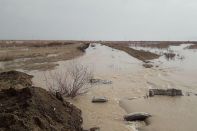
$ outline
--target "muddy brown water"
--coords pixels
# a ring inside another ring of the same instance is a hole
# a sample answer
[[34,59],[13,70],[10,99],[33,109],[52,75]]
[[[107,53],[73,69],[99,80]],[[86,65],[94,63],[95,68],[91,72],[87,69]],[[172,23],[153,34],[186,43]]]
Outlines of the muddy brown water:
[[[196,111],[197,97],[193,94],[197,93],[197,87],[196,89],[197,82],[195,78],[197,78],[197,53],[193,50],[184,50],[185,45],[177,46],[171,46],[170,48],[186,58],[184,60],[176,59],[173,61],[169,61],[162,57],[153,61],[154,68],[148,69],[142,67],[142,62],[122,51],[116,50],[106,46],[95,43],[95,47],[89,47],[84,55],[75,59],[77,61],[88,66],[94,73],[94,77],[106,80],[111,80],[113,84],[98,84],[89,89],[87,93],[77,97],[72,100],[68,100],[81,109],[84,121],[83,126],[86,129],[96,126],[100,127],[102,131],[132,131],[137,130],[136,125],[132,123],[128,123],[123,120],[124,115],[131,112],[140,111],[150,112],[153,116],[150,120],[150,125],[146,126],[142,126],[143,130],[147,131],[151,130],[160,131],[166,130],[171,131],[182,131],[180,128],[193,131],[196,129],[195,125],[197,113]],[[175,88],[182,89],[184,93],[191,92],[191,96],[172,99],[156,97],[149,99],[143,99],[149,88]],[[34,71],[26,72],[35,76],[33,80],[35,85],[46,88],[44,75],[48,72]],[[104,96],[108,98],[109,102],[101,104],[93,104],[91,101],[93,96]],[[61,72],[73,61],[61,61],[57,63],[60,65],[54,70],[52,72],[60,71]],[[179,127],[176,127],[181,123],[185,123]],[[138,98],[139,99],[131,100],[134,98]]]
[[197,113],[197,101],[196,97],[192,96],[174,97],[162,97],[156,96],[158,97],[154,97],[146,99],[126,100],[121,100],[120,105],[128,112],[137,112],[141,111],[150,113],[153,116],[148,119],[148,125],[142,127],[138,130],[149,131],[196,131],[197,129],[196,123],[197,119],[196,115]]

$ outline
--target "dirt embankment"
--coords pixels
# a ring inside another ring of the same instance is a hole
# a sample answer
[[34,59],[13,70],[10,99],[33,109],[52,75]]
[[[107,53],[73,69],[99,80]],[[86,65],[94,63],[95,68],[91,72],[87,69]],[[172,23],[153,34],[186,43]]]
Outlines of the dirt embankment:
[[[0,79],[1,77],[0,86],[1,89],[0,94],[0,130],[3,131],[41,131],[82,131],[82,122],[81,111],[74,106],[68,102],[59,100],[52,94],[43,89],[36,87],[31,86],[31,82],[29,80],[31,79],[29,75],[20,72],[12,71],[13,72],[0,73]],[[9,85],[13,84],[13,88],[7,89],[3,89],[8,86],[6,81],[8,81]],[[20,85],[24,88],[16,89],[15,84]]]
[[21,89],[25,87],[28,87],[32,85],[32,81],[30,80],[34,77],[33,76],[26,74],[22,72],[12,71],[8,71],[10,72],[4,72],[0,73],[0,90],[3,89],[7,89],[12,88]]
[[124,51],[130,55],[142,61],[150,60],[159,58],[160,56],[156,54],[149,52],[141,50],[136,50],[132,48],[131,49],[127,43],[126,44],[122,43],[121,44],[115,43],[101,43],[103,44],[112,48],[113,48]]

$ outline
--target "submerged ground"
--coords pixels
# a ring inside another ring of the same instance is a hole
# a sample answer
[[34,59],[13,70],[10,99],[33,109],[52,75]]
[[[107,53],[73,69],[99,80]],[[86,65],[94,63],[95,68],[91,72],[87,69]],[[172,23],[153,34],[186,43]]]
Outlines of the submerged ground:
[[[101,131],[124,131],[137,130],[138,125],[142,125],[138,129],[155,131],[168,129],[168,131],[183,131],[187,130],[194,131],[196,130],[195,124],[197,112],[195,111],[197,89],[196,87],[197,83],[195,78],[197,77],[197,53],[195,49],[191,49],[193,44],[185,42],[172,42],[171,44],[163,42],[159,43],[149,42],[145,45],[140,42],[114,43],[107,42],[93,43],[85,50],[85,54],[79,47],[85,43],[78,42],[74,44],[64,44],[60,46],[55,45],[55,46],[48,45],[45,47],[31,47],[27,46],[13,47],[1,47],[0,57],[3,58],[1,64],[2,71],[11,69],[17,69],[28,73],[34,76],[33,81],[34,85],[46,88],[44,74],[46,74],[52,69],[50,72],[62,72],[73,60],[66,60],[75,57],[75,60],[89,67],[94,73],[94,77],[100,79],[112,81],[112,84],[97,84],[88,89],[88,93],[78,96],[73,100],[67,99],[82,110],[83,122],[83,127],[86,129],[97,126],[101,128]],[[150,88],[175,88],[183,90],[184,96],[180,98],[164,97],[157,97],[149,99],[144,99],[147,93]],[[138,111],[148,112],[152,114],[149,126],[142,123],[128,123],[123,120],[123,116],[128,113]],[[28,70],[22,65],[26,65],[26,60],[33,62],[31,64],[36,65],[52,63],[57,66],[47,69],[37,68],[29,67]],[[109,102],[101,104],[93,104],[91,101],[93,96],[104,96],[108,98]],[[40,55],[33,55],[33,57],[16,57],[19,52],[19,50],[29,54],[29,52],[35,54],[38,50]],[[152,68],[146,68],[142,66],[147,63],[152,65]],[[5,62],[4,54],[10,55],[12,59],[7,59]],[[75,54],[68,58],[69,54]],[[180,123],[184,123],[184,125],[179,126]],[[15,60],[13,62],[13,56],[15,56]],[[63,54],[60,58],[59,54]],[[38,58],[40,62],[36,62]],[[12,68],[11,67],[7,65],[12,65]]]

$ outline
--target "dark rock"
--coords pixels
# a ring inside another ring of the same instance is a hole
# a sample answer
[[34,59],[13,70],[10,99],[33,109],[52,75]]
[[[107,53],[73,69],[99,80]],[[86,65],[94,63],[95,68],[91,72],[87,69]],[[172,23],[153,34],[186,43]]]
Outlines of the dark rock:
[[149,95],[150,97],[156,95],[173,96],[182,96],[183,94],[182,95],[182,90],[176,89],[172,89],[174,88],[170,89],[149,89]]
[[148,68],[152,68],[154,66],[151,64],[146,64],[148,63],[144,64],[143,63],[143,67]]
[[95,47],[97,45],[93,44],[89,44],[92,46],[90,47]]
[[59,93],[61,92],[56,92],[56,98],[60,100],[61,101],[63,101],[63,98],[61,94]]
[[107,80],[95,79],[90,79],[90,83],[93,84],[112,84],[112,81]]
[[143,121],[147,119],[147,118],[151,116],[150,114],[143,112],[134,112],[136,113],[131,113],[124,116],[124,119],[127,121]]
[[97,127],[90,128],[90,131],[100,131],[100,128],[98,127]]
[[104,103],[108,101],[109,100],[105,97],[93,97],[92,102],[95,103]]

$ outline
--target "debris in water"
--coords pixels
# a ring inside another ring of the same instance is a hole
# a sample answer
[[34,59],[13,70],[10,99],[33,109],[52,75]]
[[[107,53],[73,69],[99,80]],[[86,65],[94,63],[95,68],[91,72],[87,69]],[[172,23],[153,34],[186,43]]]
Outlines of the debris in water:
[[183,94],[182,95],[182,90],[176,89],[172,89],[174,88],[170,89],[149,89],[149,96],[151,97],[155,95],[159,95],[170,96],[182,96]]
[[152,117],[151,116],[149,113],[141,112],[134,112],[136,113],[131,113],[124,116],[124,119],[127,121],[143,121],[147,119],[148,117]]
[[104,103],[108,101],[109,100],[105,97],[93,97],[92,102],[95,103]]

